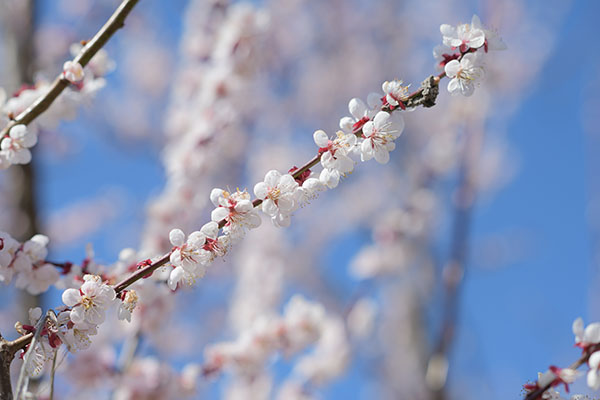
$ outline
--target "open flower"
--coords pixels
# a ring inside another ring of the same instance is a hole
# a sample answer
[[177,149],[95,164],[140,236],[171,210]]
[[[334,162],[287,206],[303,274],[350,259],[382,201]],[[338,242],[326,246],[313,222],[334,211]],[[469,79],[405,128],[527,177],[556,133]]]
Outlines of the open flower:
[[[453,48],[459,48],[461,52],[465,52],[472,48],[478,48],[484,45],[485,41],[485,34],[480,24],[479,19],[476,15],[474,15],[471,24],[460,24],[456,27],[447,24],[443,24],[440,26],[440,30],[443,36],[443,44]],[[479,24],[475,24],[472,22],[479,22]]]
[[445,66],[445,73],[451,79],[448,84],[448,91],[453,95],[461,94],[465,96],[471,96],[474,91],[475,84],[483,75],[484,69],[477,64],[477,57],[473,52],[468,54],[464,55],[460,62],[457,60],[450,60]]
[[250,195],[245,191],[236,190],[238,191],[231,193],[221,189],[216,188],[211,191],[210,199],[217,208],[212,211],[211,216],[212,221],[218,222],[225,219],[226,222],[223,228],[223,232],[236,239],[243,235],[247,229],[252,229],[258,227],[261,223],[261,219],[250,198]]
[[402,116],[396,113],[392,115],[386,112],[382,111],[376,115],[372,121],[368,121],[363,127],[363,134],[365,138],[361,145],[361,161],[367,161],[375,157],[377,162],[384,164],[389,161],[389,152],[395,149],[395,145],[394,140],[401,135],[404,128],[404,122]]
[[331,189],[338,185],[340,177],[351,172],[354,168],[354,162],[347,154],[354,148],[357,137],[353,134],[345,134],[338,130],[336,139],[330,140],[326,133],[321,130],[317,130],[313,136],[315,142],[319,148],[321,155],[320,163],[324,168],[320,176],[320,181]]
[[9,136],[3,138],[0,144],[0,156],[6,160],[9,164],[28,164],[31,160],[31,153],[29,149],[37,143],[37,135],[35,130],[29,129],[23,124],[19,124],[10,129]]
[[75,289],[68,289],[63,292],[62,297],[64,304],[71,308],[70,318],[73,323],[78,324],[83,322],[95,325],[99,325],[104,321],[106,309],[111,305],[116,296],[114,289],[107,285],[102,283],[100,276],[94,275],[85,275],[83,284],[79,290]]
[[408,99],[408,86],[403,85],[403,80],[394,80],[392,81],[385,81],[382,85],[382,89],[385,94],[384,99],[386,103],[390,105],[390,109],[392,110],[397,107],[404,109],[406,108],[404,104]]
[[254,188],[255,195],[259,198],[263,200],[261,208],[264,213],[270,216],[274,225],[280,227],[285,227],[290,225],[290,215],[297,209],[298,203],[296,199],[298,184],[290,174],[283,175],[279,172],[275,170],[270,170],[265,176],[264,181],[256,184]]

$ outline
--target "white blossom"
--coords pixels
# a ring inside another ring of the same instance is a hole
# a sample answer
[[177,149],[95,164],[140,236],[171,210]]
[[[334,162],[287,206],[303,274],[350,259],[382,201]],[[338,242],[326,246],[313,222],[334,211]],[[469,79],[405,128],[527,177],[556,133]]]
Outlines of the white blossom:
[[588,362],[590,369],[587,375],[587,385],[594,390],[600,389],[600,351],[595,351],[589,358]]
[[71,61],[66,61],[63,66],[63,73],[65,79],[72,83],[78,83],[84,79],[84,72],[83,68],[80,63]]
[[285,227],[289,226],[291,221],[290,216],[298,207],[297,197],[300,193],[296,191],[299,185],[290,174],[282,174],[275,170],[270,170],[265,176],[264,181],[256,184],[254,188],[254,193],[259,199],[263,200],[261,208],[264,213],[270,216],[274,225],[280,227]]
[[477,62],[477,57],[474,53],[470,53],[463,56],[461,60],[450,60],[445,66],[445,72],[448,77],[451,78],[448,84],[448,91],[453,95],[461,94],[464,96],[470,96],[473,94],[475,87],[475,83],[482,77],[484,72],[483,67],[479,66]]
[[395,145],[394,140],[401,135],[404,128],[404,121],[401,115],[397,113],[391,114],[383,111],[379,111],[372,121],[368,121],[363,127],[363,134],[365,138],[361,145],[361,161],[367,161],[374,157],[378,163],[384,164],[389,161],[389,152],[395,149]]
[[320,161],[323,169],[319,178],[321,182],[330,188],[334,188],[338,185],[340,177],[352,172],[354,168],[354,161],[348,155],[355,145],[357,137],[351,133],[345,135],[342,131],[338,131],[335,140],[330,140],[326,133],[322,130],[318,130],[314,133],[313,138],[321,153],[321,157]]
[[405,109],[404,102],[406,102],[408,98],[408,86],[403,85],[403,80],[394,80],[392,81],[385,81],[382,85],[382,89],[385,94],[385,98],[386,102],[390,105],[392,110],[396,107],[400,106],[400,108]]
[[452,48],[459,48],[461,52],[465,52],[471,48],[475,48],[476,49],[484,45],[485,39],[485,34],[480,25],[474,24],[472,23],[480,20],[477,16],[473,16],[472,22],[471,24],[460,24],[456,27],[447,24],[443,24],[440,26],[440,30],[443,36],[443,43]]
[[261,223],[261,219],[251,200],[250,195],[245,191],[238,190],[232,193],[226,191],[215,187],[211,192],[210,198],[213,204],[217,207],[212,211],[211,216],[212,221],[217,222],[224,220],[226,221],[222,231],[231,237],[236,239],[243,235],[247,229],[253,229],[258,227]]
[[584,323],[582,318],[578,318],[573,322],[572,329],[575,336],[575,342],[577,346],[582,347],[586,347],[590,345],[600,343],[600,322],[590,323],[584,330]]
[[[0,144],[0,158],[4,159],[11,164],[28,164],[31,160],[31,153],[29,149],[37,143],[37,135],[34,129],[29,129],[23,124],[13,126],[10,130],[9,136],[3,138]],[[2,165],[9,165],[5,163]]]
[[84,282],[79,290],[70,288],[64,291],[62,295],[62,299],[64,304],[71,308],[70,318],[73,323],[78,324],[84,322],[89,324],[98,325],[104,321],[107,308],[111,305],[116,295],[114,289],[107,285],[102,283],[100,276],[94,275],[84,275]]

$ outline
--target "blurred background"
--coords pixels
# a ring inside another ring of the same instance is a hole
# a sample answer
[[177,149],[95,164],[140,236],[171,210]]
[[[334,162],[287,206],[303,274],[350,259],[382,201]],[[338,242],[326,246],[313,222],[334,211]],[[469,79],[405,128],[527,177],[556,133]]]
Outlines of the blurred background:
[[[291,229],[276,229],[266,220],[212,267],[205,278],[155,307],[157,314],[126,324],[112,322],[87,351],[67,358],[59,370],[56,398],[161,398],[123,390],[127,376],[141,380],[135,367],[151,360],[179,372],[188,363],[204,364],[207,345],[235,340],[262,314],[280,314],[295,293],[324,305],[327,314],[344,323],[344,333],[333,340],[333,351],[319,356],[336,364],[310,374],[297,366],[316,349],[308,348],[292,356],[276,355],[251,375],[236,370],[200,377],[192,398],[289,399],[522,399],[522,385],[551,365],[566,366],[578,357],[570,325],[579,315],[587,322],[600,319],[598,269],[600,221],[598,174],[599,56],[595,49],[597,2],[551,1],[448,1],[350,0],[310,1],[142,0],[106,48],[116,66],[94,98],[78,105],[72,119],[41,127],[31,166],[3,171],[0,177],[0,229],[24,240],[39,232],[50,236],[50,260],[80,263],[93,251],[95,263],[111,265],[128,246],[151,256],[169,250],[169,229],[196,230],[211,218],[209,195],[211,188],[252,188],[270,168],[285,171],[310,159],[315,151],[312,133],[319,128],[334,134],[351,98],[379,92],[383,80],[402,79],[416,89],[427,76],[438,73],[431,49],[441,43],[440,24],[469,23],[473,13],[502,36],[509,50],[486,54],[486,78],[471,98],[451,97],[443,80],[436,107],[405,113],[406,127],[388,164],[362,163],[335,189],[324,193],[294,214]],[[72,44],[92,37],[120,3],[114,0],[1,0],[0,84],[9,97],[24,85],[57,76]],[[0,332],[14,339],[14,321],[26,321],[28,307],[39,303],[44,309],[61,304],[57,288],[34,298],[10,286],[0,287]],[[136,337],[132,358],[122,364],[132,337]],[[587,393],[583,381],[571,388],[576,393]]]

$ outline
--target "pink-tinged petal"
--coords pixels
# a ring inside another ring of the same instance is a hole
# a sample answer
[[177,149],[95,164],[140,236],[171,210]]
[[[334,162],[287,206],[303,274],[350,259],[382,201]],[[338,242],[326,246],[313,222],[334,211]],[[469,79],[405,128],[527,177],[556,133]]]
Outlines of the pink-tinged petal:
[[210,199],[214,206],[219,206],[220,204],[220,202],[219,201],[223,194],[223,190],[218,188],[214,188],[213,190],[212,188],[210,195]]
[[264,182],[260,182],[255,185],[254,190],[255,195],[260,199],[265,199],[268,193],[268,187]]
[[316,144],[319,148],[323,148],[328,146],[329,142],[329,139],[326,133],[322,130],[318,130],[314,132],[313,137],[314,140]]
[[265,176],[265,177],[264,181],[268,187],[276,187],[278,184],[281,177],[281,173],[279,171],[275,170],[270,170]]
[[74,308],[73,308],[70,313],[70,317],[71,321],[75,324],[84,323],[85,321],[85,316],[84,309],[82,306],[78,306]]
[[355,119],[359,120],[365,116],[367,109],[367,108],[364,102],[360,99],[356,98],[352,98],[349,103],[348,107],[351,114]]
[[178,247],[182,246],[185,242],[185,235],[183,231],[179,229],[172,229],[169,234],[169,238],[172,245]]
[[65,290],[62,295],[62,300],[65,305],[69,307],[73,307],[81,301],[81,296],[79,290],[71,288],[66,290]]
[[446,74],[449,78],[453,78],[456,77],[461,67],[461,64],[456,60],[452,60],[446,64],[444,68],[444,70]]
[[16,156],[15,163],[20,164],[27,164],[31,161],[32,155],[31,157],[31,152],[27,149],[20,149],[16,154]]
[[221,220],[225,218],[229,215],[229,211],[227,208],[221,207],[216,207],[211,213],[211,220],[215,222],[219,222]]

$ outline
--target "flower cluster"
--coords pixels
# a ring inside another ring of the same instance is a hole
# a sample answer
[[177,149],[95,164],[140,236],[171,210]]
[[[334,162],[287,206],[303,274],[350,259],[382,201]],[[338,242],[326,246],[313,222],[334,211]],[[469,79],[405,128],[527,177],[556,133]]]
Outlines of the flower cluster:
[[[29,149],[37,143],[37,133],[40,128],[51,129],[55,128],[60,120],[74,118],[77,106],[93,97],[97,91],[105,85],[103,76],[114,68],[114,62],[108,58],[107,52],[101,48],[84,68],[78,63],[71,61],[65,62],[61,76],[72,84],[54,102],[51,107],[28,127],[22,124],[15,125],[0,140],[0,169],[4,169],[14,164],[28,164],[31,160],[31,154]],[[40,98],[46,95],[50,89],[52,83],[40,80],[33,86],[25,86],[12,97],[8,99],[4,91],[0,88],[0,122],[6,124],[15,118]],[[71,47],[71,52],[75,55],[81,49],[81,45],[76,44]]]
[[[587,375],[587,384],[591,389],[596,390],[600,389],[600,322],[594,322],[585,327],[582,318],[578,318],[573,322],[572,329],[575,339],[575,345],[581,348],[584,354],[587,355],[587,363],[589,367]],[[542,399],[551,399],[562,400],[563,398],[553,388],[559,385],[564,385],[566,391],[569,392],[569,385],[583,374],[571,368],[559,368],[555,366],[550,366],[546,372],[538,374],[538,378],[536,382],[532,384],[527,384],[523,386],[529,393],[549,387],[543,394]],[[575,400],[584,399],[585,397],[579,395],[575,395],[570,399]]]
[[445,73],[450,79],[447,90],[453,95],[461,94],[466,97],[473,94],[476,84],[484,76],[484,67],[482,63],[482,55],[478,50],[483,49],[486,54],[490,50],[503,50],[507,47],[495,31],[485,29],[481,24],[479,17],[474,15],[470,24],[461,24],[454,26],[442,23],[440,30],[443,37],[443,45],[437,46],[434,50],[434,56]]
[[250,376],[254,376],[258,374],[266,363],[275,352],[280,351],[289,356],[297,353],[308,346],[318,341],[329,318],[326,314],[322,305],[308,301],[300,296],[294,296],[288,301],[282,317],[272,317],[262,316],[255,320],[252,326],[241,334],[235,341],[218,343],[206,348],[204,370],[206,374],[215,373],[227,369],[232,370],[239,374]]
[[23,243],[20,243],[11,237],[8,233],[0,232],[0,282],[7,284],[15,277],[15,287],[27,290],[31,294],[36,295],[45,292],[50,286],[58,281],[60,277],[59,273],[53,265],[46,262],[47,251],[47,246],[49,241],[48,237],[39,234],[34,236],[29,240]]

